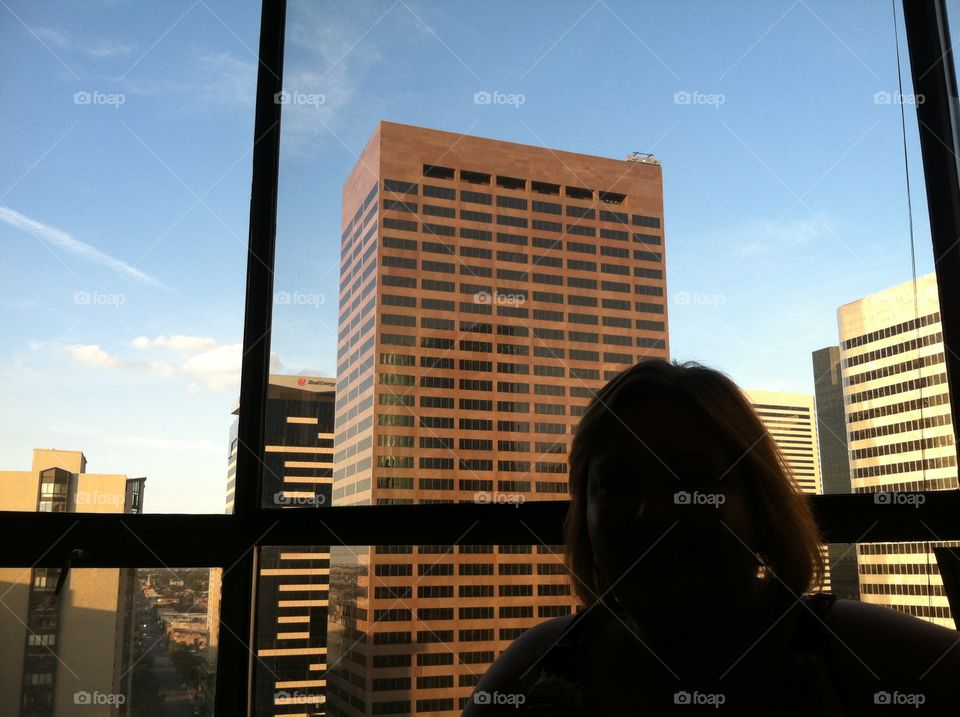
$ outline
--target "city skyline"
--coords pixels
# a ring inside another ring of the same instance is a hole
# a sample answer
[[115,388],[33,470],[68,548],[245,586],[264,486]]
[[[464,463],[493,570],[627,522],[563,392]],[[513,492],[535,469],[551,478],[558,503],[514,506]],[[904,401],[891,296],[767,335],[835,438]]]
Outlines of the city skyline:
[[[835,307],[910,277],[910,259],[892,23],[889,7],[844,11],[827,3],[691,11],[675,4],[644,7],[612,2],[544,12],[535,3],[523,6],[504,24],[501,7],[477,8],[473,24],[499,38],[494,48],[442,6],[332,8],[322,15],[303,5],[291,5],[284,118],[273,344],[276,373],[335,375],[336,275],[340,184],[379,119],[614,158],[652,151],[664,166],[674,353],[725,370],[742,386],[810,392],[809,351],[836,343]],[[28,446],[85,446],[107,472],[135,462],[153,479],[149,511],[221,511],[224,437],[239,370],[255,70],[256,6],[170,4],[133,16],[123,6],[97,15],[82,7],[28,6],[0,29],[13,71],[4,88],[11,123],[0,173],[0,214],[6,338],[0,365],[6,399],[16,409],[0,423],[0,450],[17,462],[28,460]],[[932,268],[921,181],[914,181],[914,220],[920,274]],[[906,113],[912,176],[919,168],[914,115]],[[599,78],[579,60],[584,42],[596,43]],[[689,47],[670,42],[670,26],[704,36]],[[418,67],[432,71],[429,86],[418,81]],[[792,80],[786,87],[773,80],[785,71]]]

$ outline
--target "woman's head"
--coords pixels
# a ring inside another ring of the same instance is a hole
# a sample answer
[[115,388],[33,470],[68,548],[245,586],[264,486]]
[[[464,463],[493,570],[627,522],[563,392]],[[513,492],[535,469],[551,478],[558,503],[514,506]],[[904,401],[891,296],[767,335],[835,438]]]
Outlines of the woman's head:
[[694,363],[679,364],[648,358],[619,374],[596,394],[577,426],[570,453],[570,504],[565,525],[565,552],[579,598],[588,606],[604,594],[639,609],[685,608],[713,598],[737,598],[756,585],[759,562],[790,590],[798,594],[819,587],[823,573],[820,536],[807,500],[791,477],[780,452],[753,409],[736,385],[721,373]]

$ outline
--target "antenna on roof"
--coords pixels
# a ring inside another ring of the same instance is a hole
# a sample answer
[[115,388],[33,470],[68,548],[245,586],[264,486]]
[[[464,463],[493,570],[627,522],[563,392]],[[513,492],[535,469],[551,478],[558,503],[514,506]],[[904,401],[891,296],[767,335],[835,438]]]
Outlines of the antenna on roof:
[[652,153],[644,153],[633,151],[626,157],[626,161],[636,162],[659,165],[661,163],[654,156]]

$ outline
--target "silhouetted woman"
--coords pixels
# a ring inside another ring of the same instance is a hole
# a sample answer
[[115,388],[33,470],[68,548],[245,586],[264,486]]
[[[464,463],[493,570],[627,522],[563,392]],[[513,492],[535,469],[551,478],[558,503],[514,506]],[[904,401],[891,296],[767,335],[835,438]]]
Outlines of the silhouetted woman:
[[570,453],[570,505],[565,524],[565,557],[583,610],[533,626],[509,646],[481,679],[463,715],[585,715],[737,714],[749,715],[960,714],[960,633],[885,608],[821,593],[824,576],[822,541],[809,504],[790,475],[780,451],[743,394],[727,376],[697,364],[645,360],[616,376],[594,397],[576,429]]

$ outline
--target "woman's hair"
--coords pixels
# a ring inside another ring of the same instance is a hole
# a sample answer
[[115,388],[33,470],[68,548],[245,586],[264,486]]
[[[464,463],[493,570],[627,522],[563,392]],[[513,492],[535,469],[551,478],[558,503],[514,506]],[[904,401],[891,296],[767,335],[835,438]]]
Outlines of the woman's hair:
[[754,547],[766,568],[796,594],[823,589],[824,561],[821,549],[822,539],[809,502],[796,483],[781,452],[747,399],[733,381],[722,373],[694,362],[679,363],[650,357],[620,373],[596,393],[576,427],[569,458],[569,491],[571,497],[564,525],[565,559],[573,578],[576,594],[586,606],[592,605],[605,590],[594,562],[594,554],[587,527],[588,467],[592,454],[611,433],[612,423],[617,421],[614,410],[624,413],[627,407],[641,407],[645,396],[668,394],[700,410],[742,458],[737,466],[745,486],[756,536]]

